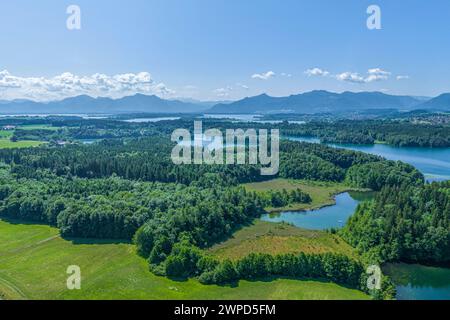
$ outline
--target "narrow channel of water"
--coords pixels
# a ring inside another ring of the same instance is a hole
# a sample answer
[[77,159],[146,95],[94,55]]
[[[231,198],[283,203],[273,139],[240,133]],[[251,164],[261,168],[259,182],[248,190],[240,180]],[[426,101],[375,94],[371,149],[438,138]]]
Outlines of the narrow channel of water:
[[338,194],[335,198],[337,204],[314,210],[300,211],[290,211],[278,213],[267,214],[263,215],[261,219],[264,221],[273,222],[285,222],[290,223],[300,228],[318,230],[324,230],[334,228],[342,228],[345,224],[350,216],[353,215],[360,201],[372,199],[374,193],[349,192]]

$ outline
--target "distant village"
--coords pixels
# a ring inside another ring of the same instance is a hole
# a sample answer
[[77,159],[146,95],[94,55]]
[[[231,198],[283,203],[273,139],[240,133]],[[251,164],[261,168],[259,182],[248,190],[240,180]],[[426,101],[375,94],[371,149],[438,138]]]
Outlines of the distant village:
[[18,127],[14,125],[6,125],[2,127],[2,130],[5,131],[12,131],[16,129]]

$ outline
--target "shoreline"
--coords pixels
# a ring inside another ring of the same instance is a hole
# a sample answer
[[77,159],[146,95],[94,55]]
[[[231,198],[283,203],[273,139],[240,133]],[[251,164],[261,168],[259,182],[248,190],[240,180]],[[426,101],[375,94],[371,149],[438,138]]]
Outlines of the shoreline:
[[290,209],[285,207],[281,208],[274,208],[266,209],[265,208],[266,214],[274,214],[286,212],[299,212],[297,213],[303,212],[314,211],[319,210],[323,208],[330,207],[336,205],[336,197],[342,194],[348,193],[351,192],[360,192],[364,193],[367,192],[372,192],[373,190],[366,189],[350,188],[345,190],[336,193],[330,194],[330,200],[329,202],[316,205],[309,208],[297,209]]

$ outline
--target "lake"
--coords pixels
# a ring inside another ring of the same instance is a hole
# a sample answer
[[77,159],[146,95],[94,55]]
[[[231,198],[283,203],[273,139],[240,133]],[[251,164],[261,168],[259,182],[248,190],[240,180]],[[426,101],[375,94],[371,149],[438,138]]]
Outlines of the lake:
[[139,118],[126,120],[122,120],[125,122],[132,123],[154,123],[164,121],[173,121],[181,119],[180,117],[156,117],[154,118]]
[[383,267],[383,272],[390,276],[394,283],[396,284],[397,294],[396,298],[399,300],[450,300],[450,269],[411,264],[397,263],[399,264],[388,264]]
[[[420,265],[396,264],[389,264],[383,267],[384,272],[390,276],[396,286],[398,300],[450,300],[450,269],[424,266]],[[335,144],[329,144],[330,146],[369,153],[385,157],[390,160],[399,160],[413,165],[423,173],[428,181],[435,181],[450,180],[450,148],[427,148],[405,147],[395,147],[383,144],[367,145]],[[300,227],[322,229],[332,226],[342,226],[340,221],[348,218],[354,212],[349,213],[357,204],[357,200],[348,195],[343,194],[336,197],[337,202],[336,206],[308,212],[301,216],[291,212],[282,213],[278,221],[286,221],[291,222]],[[314,143],[320,143],[319,139],[312,137],[289,137],[290,140],[295,141]],[[275,222],[277,220],[266,220]]]
[[[439,181],[450,180],[450,148],[429,148],[407,147],[395,147],[383,144],[367,145],[337,144],[327,144],[333,147],[358,151],[378,155],[390,160],[402,161],[411,164],[423,173],[428,181]],[[309,137],[289,137],[288,140],[315,143],[320,143],[320,139]]]
[[[229,120],[233,120],[231,122],[235,123],[244,122],[251,122],[265,124],[280,124],[284,122],[284,120],[261,120],[262,117],[263,119],[263,115],[258,114],[252,115],[254,114],[204,114],[203,117],[205,119]],[[303,121],[290,121],[289,119],[288,123],[293,124],[304,124],[307,122]]]
[[103,139],[79,139],[76,141],[80,142],[85,145],[89,145],[93,144],[102,140]]
[[360,201],[372,199],[374,193],[351,192],[348,192],[337,195],[335,198],[337,204],[329,206],[314,210],[302,211],[288,211],[280,213],[264,214],[261,219],[268,222],[285,222],[290,223],[300,228],[318,230],[324,230],[334,228],[342,228],[345,224],[350,216],[353,215]]

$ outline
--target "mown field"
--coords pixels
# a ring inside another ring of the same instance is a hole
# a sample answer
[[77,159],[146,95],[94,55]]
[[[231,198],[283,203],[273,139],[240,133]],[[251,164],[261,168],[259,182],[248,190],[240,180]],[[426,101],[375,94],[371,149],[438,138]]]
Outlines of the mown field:
[[54,127],[50,125],[44,124],[33,124],[31,125],[23,125],[19,127],[18,128],[18,129],[25,130],[43,130],[56,131],[60,129],[60,127]]
[[[148,270],[147,262],[136,255],[134,246],[130,244],[104,241],[100,243],[92,241],[69,241],[61,238],[57,229],[43,225],[26,224],[0,220],[0,298],[7,299],[369,299],[367,295],[359,291],[342,287],[335,284],[316,281],[303,281],[287,279],[280,279],[272,281],[241,281],[237,287],[204,286],[195,280],[179,282],[152,275]],[[82,277],[82,290],[69,291],[66,287],[66,270],[69,265],[77,265],[81,267]]]
[[8,139],[0,139],[0,149],[5,149],[20,148],[35,147],[40,145],[44,143],[40,141],[21,141],[13,142]]
[[212,247],[209,252],[220,259],[226,259],[237,260],[246,256],[252,253],[266,253],[274,255],[288,253],[296,254],[301,252],[308,253],[339,253],[344,254],[356,259],[359,258],[354,249],[338,236],[322,231],[308,230],[295,227],[288,224],[278,224],[256,220],[252,225],[244,228],[236,232],[231,239]]
[[309,194],[312,198],[312,202],[308,204],[303,204],[299,203],[290,205],[290,206],[279,208],[266,208],[266,210],[270,212],[289,211],[297,211],[315,209],[326,206],[335,204],[334,195],[355,189],[350,188],[342,183],[296,180],[283,179],[281,178],[268,181],[244,184],[243,186],[249,191],[259,192],[276,191],[284,189],[288,191],[292,190],[299,189]]

